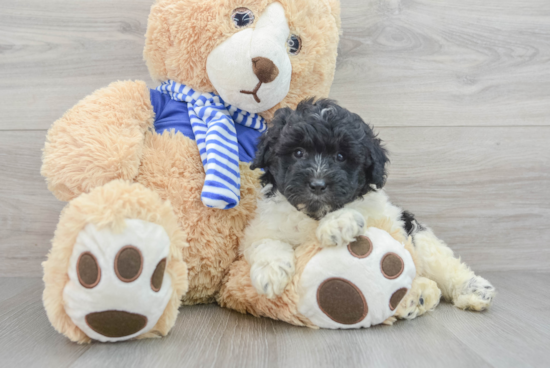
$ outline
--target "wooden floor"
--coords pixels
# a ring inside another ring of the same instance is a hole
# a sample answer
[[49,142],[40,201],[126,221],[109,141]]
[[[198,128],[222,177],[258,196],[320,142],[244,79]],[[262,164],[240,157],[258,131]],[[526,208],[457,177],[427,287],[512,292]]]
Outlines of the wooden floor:
[[40,301],[42,266],[63,205],[48,192],[40,175],[41,153],[47,128],[78,100],[117,79],[142,79],[154,87],[142,58],[147,16],[153,0],[0,0],[0,367],[124,366],[251,366],[332,366],[507,367],[550,366],[550,246],[550,0],[342,0],[342,36],[336,75],[330,95],[374,125],[389,150],[392,158],[387,189],[394,202],[408,209],[433,228],[474,269],[495,283],[500,293],[492,310],[481,314],[462,312],[444,304],[430,315],[389,328],[379,327],[363,331],[311,331],[268,320],[243,316],[211,305],[183,308],[176,327],[168,339],[107,345],[76,346],[50,328]]
[[521,272],[489,272],[487,276],[500,292],[493,309],[483,313],[460,311],[448,304],[441,305],[433,312],[412,321],[401,321],[392,326],[382,326],[361,330],[313,330],[288,325],[282,322],[242,315],[213,305],[183,307],[173,330],[167,338],[111,344],[94,343],[90,345],[77,345],[70,342],[51,328],[43,311],[41,300],[42,282],[36,278],[0,278],[0,365],[4,367],[229,367],[245,368],[280,367],[386,367],[446,367],[548,367],[550,359],[550,295],[548,291],[550,273]]

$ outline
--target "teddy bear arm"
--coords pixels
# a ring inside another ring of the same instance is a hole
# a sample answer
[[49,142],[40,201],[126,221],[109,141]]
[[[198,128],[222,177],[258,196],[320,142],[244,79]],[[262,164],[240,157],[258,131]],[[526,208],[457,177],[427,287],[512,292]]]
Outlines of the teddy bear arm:
[[49,189],[57,198],[67,201],[115,179],[132,180],[137,176],[141,160],[145,133],[153,124],[155,115],[150,99],[150,93],[145,83],[141,81],[122,81],[113,83],[106,87],[96,91],[82,100],[55,122],[48,132],[43,154],[42,174],[46,179]]

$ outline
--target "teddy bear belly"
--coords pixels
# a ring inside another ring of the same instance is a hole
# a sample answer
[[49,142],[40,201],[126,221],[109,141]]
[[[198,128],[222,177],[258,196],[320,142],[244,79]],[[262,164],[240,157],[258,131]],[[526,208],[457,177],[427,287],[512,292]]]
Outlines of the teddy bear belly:
[[223,210],[207,208],[200,199],[205,174],[195,142],[180,133],[165,132],[161,135],[150,131],[145,137],[143,155],[139,173],[135,181],[157,192],[162,198],[170,201],[183,230],[187,233],[188,248],[184,248],[184,260],[187,264],[189,272],[189,290],[182,301],[187,304],[213,302],[220,288],[222,279],[228,268],[234,261],[237,255],[239,240],[243,235],[244,228],[255,212],[259,173],[249,169],[249,164],[240,163],[241,181],[241,201],[235,209]]

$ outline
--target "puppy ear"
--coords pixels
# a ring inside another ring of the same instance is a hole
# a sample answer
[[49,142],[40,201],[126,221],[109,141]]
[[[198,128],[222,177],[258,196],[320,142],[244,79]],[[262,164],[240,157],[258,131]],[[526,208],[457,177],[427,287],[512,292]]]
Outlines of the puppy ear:
[[281,132],[286,123],[288,117],[293,111],[289,108],[283,108],[276,111],[268,129],[260,138],[255,157],[250,167],[253,170],[259,168],[268,171],[274,156],[273,149],[277,142]]
[[371,164],[367,169],[367,180],[369,184],[374,184],[377,189],[381,189],[385,185],[387,176],[386,165],[389,161],[386,149],[382,145],[382,141],[377,138],[373,138],[371,146],[369,148],[371,160]]
[[276,157],[274,150],[280,135],[287,121],[287,118],[294,112],[289,108],[284,108],[276,111],[276,112],[267,130],[260,138],[256,155],[250,167],[253,170],[259,168],[264,169],[264,173],[260,176],[260,181],[263,187],[269,184],[273,186],[271,190],[271,196],[276,192],[276,186],[275,173],[276,167],[275,163]]
[[259,138],[259,142],[257,147],[257,151],[255,157],[250,166],[250,169],[254,170],[259,168],[262,169],[266,168],[271,160],[272,153],[270,148],[273,141],[269,136],[272,133],[268,130]]
[[362,128],[365,134],[365,136],[363,140],[369,155],[368,159],[365,164],[366,181],[365,186],[362,191],[363,195],[372,190],[371,185],[375,185],[376,189],[380,189],[385,185],[387,176],[386,165],[389,161],[387,150],[383,147],[381,139],[377,138],[371,127],[366,123],[357,115],[353,114],[355,118],[360,120]]

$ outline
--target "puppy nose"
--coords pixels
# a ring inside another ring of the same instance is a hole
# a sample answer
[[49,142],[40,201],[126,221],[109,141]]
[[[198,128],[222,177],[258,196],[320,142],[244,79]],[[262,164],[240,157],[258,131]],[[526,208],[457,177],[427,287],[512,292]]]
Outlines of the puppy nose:
[[320,179],[313,179],[309,184],[311,191],[318,195],[323,193],[324,192],[326,188],[326,184],[324,180]]
[[255,75],[256,75],[260,82],[265,83],[269,83],[276,79],[279,73],[277,66],[270,60],[266,58],[262,57],[256,57],[252,59],[253,67],[253,71]]

